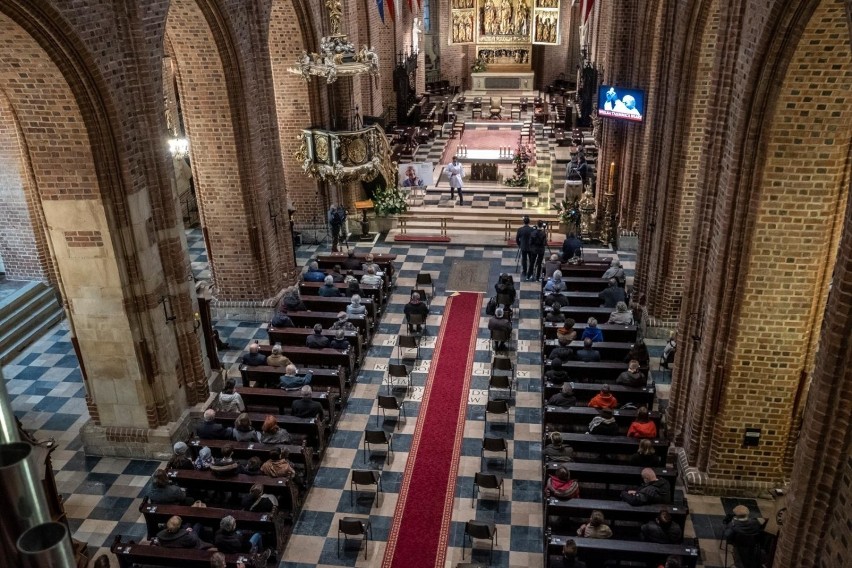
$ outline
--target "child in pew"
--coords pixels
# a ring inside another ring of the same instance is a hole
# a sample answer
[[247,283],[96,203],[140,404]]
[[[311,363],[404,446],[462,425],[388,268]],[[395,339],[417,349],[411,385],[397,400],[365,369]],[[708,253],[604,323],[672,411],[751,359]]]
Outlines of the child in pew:
[[588,522],[581,525],[577,531],[577,536],[585,538],[593,538],[604,539],[611,538],[613,533],[610,527],[605,522],[603,512],[595,510],[591,514]]

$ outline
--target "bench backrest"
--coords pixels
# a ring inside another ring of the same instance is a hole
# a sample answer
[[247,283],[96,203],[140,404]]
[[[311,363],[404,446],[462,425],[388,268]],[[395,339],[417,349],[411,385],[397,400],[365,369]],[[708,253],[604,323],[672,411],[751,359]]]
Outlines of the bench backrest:
[[[290,328],[277,328],[271,327],[267,329],[270,346],[261,346],[259,351],[268,356],[271,353],[272,345],[279,343],[283,346],[288,345],[293,346],[304,347],[307,337],[314,334],[313,330],[309,328],[294,327]],[[364,355],[364,346],[362,333],[347,331],[344,335],[354,350],[356,359],[360,360]],[[336,334],[336,330],[326,329],[322,331],[322,335],[331,339],[335,338]]]
[[[249,386],[250,381],[254,381],[258,387],[270,387],[274,388],[278,386],[280,377],[284,375],[284,371],[281,367],[261,366],[250,367],[242,364],[240,368],[243,386]],[[333,389],[344,399],[346,395],[346,372],[342,366],[335,369],[313,369],[313,377],[311,383],[312,388],[316,389],[320,388]],[[306,369],[300,369],[301,373]]]
[[[599,323],[597,327],[602,331],[605,341],[614,342],[624,342],[635,343],[637,330],[636,325],[627,325],[603,324]],[[556,339],[557,335],[557,330],[564,325],[560,323],[543,322],[542,327],[546,339]],[[586,321],[574,323],[573,329],[577,332],[577,337],[581,337],[583,332],[587,326]]]
[[[131,568],[137,565],[172,566],[184,568],[209,568],[212,552],[208,550],[167,548],[148,544],[138,544],[131,541],[126,543],[121,541],[122,536],[118,535],[109,549],[117,557],[120,568]],[[248,563],[248,555],[242,554],[225,554],[227,568],[237,568],[238,562]]]

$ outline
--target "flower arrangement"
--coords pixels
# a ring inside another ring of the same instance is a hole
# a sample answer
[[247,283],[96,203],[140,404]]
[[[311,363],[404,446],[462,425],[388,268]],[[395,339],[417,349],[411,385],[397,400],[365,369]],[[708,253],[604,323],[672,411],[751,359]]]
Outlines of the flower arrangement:
[[374,190],[372,198],[375,214],[382,217],[404,213],[408,210],[408,205],[404,197],[397,187],[389,188],[383,185],[378,187]]
[[475,73],[487,71],[487,64],[484,58],[478,56],[471,67],[471,72]]
[[513,167],[514,176],[504,181],[505,185],[512,187],[525,187],[528,183],[527,168],[527,164],[530,160],[530,156],[527,149],[524,145],[519,144],[518,149],[517,149],[513,158],[514,168]]
[[579,227],[581,219],[579,200],[575,198],[572,202],[564,198],[561,202],[554,203],[553,207],[557,212],[560,222],[572,227]]

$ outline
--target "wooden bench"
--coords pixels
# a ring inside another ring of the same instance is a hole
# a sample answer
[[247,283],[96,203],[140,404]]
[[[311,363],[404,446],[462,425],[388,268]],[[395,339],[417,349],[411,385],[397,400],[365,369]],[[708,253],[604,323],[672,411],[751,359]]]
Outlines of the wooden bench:
[[247,459],[255,456],[264,461],[268,460],[270,451],[274,448],[280,448],[288,451],[288,459],[297,468],[303,468],[306,482],[312,480],[317,468],[313,449],[306,445],[307,440],[305,436],[291,434],[291,442],[301,440],[301,445],[288,444],[284,445],[270,445],[252,442],[238,442],[230,440],[195,438],[188,440],[187,444],[196,459],[201,447],[208,447],[215,458],[221,456],[222,448],[229,445],[233,450],[233,459]]
[[[653,406],[657,389],[653,386],[637,388],[614,384],[609,386],[612,394],[616,399],[620,407],[628,403],[632,403],[638,406],[646,406],[650,410]],[[571,381],[571,383],[575,395],[579,401],[586,403],[598,394],[603,384],[599,383],[579,383]],[[546,400],[561,390],[561,386],[548,382],[545,385],[544,396]]]
[[[597,327],[601,330],[604,337],[604,341],[617,342],[624,342],[635,343],[637,335],[637,330],[635,325],[626,325],[604,324],[599,323]],[[556,339],[558,329],[564,326],[562,323],[543,322],[543,335],[547,339]],[[586,321],[581,322],[576,322],[573,328],[577,333],[577,338],[581,337],[583,332],[587,326]]]
[[[343,272],[347,269],[343,267],[344,262],[348,259],[348,253],[332,253],[328,254],[321,254],[317,256],[316,261],[321,269],[333,269],[336,265],[340,265]],[[394,261],[396,260],[396,255],[390,254],[373,254],[373,263],[377,265],[392,277],[395,273]],[[362,263],[361,270],[366,262],[366,257],[367,253],[356,253],[355,257]]]
[[[330,311],[345,312],[347,307],[351,302],[350,298],[344,297],[302,296],[302,300],[310,311]],[[378,313],[377,307],[373,300],[369,298],[362,299],[362,304],[366,309],[366,315],[370,318],[371,327],[375,324]]]
[[[313,328],[297,328],[271,328],[267,329],[270,346],[261,346],[260,351],[267,355],[271,354],[272,345],[279,342],[282,346],[290,346],[305,347],[306,343],[306,338],[314,334]],[[363,338],[361,334],[357,332],[345,332],[345,336],[354,350],[356,360],[360,362],[366,354]],[[333,339],[336,335],[336,330],[324,329],[322,335]]]
[[[330,328],[338,319],[337,317],[338,311],[331,312],[313,311],[291,311],[287,313],[296,327],[313,328],[314,325],[318,323],[325,329]],[[348,319],[362,335],[365,342],[369,342],[372,336],[368,319],[362,315],[353,315]],[[277,331],[277,328],[269,328],[273,331]]]
[[[384,293],[383,287],[379,286],[360,285],[364,297],[370,298],[380,306],[384,306],[386,302],[387,297]],[[319,289],[325,284],[318,282],[302,282],[299,286],[301,296],[317,296]],[[347,292],[349,286],[345,283],[335,283],[335,287],[348,297],[352,297]]]
[[[569,306],[576,307],[600,307],[602,302],[597,292],[562,292],[561,295],[567,298],[569,302]],[[544,304],[545,296],[542,296],[542,304]]]
[[[382,290],[385,297],[389,297],[393,281],[388,272],[381,272],[377,274],[382,278]],[[358,270],[352,269],[353,276],[357,278],[360,284],[361,279],[367,272],[363,270]],[[334,271],[330,268],[323,271],[328,275],[332,275]],[[309,282],[322,285],[324,282]],[[347,273],[343,272],[341,274],[345,275]]]
[[288,530],[285,535],[278,531],[272,514],[243,511],[230,508],[200,507],[194,507],[182,505],[151,504],[147,495],[139,505],[139,511],[145,518],[148,540],[153,539],[171,516],[179,516],[186,523],[193,525],[197,523],[209,528],[214,532],[219,529],[221,519],[229,515],[237,521],[237,529],[261,533],[264,537],[264,543],[274,544],[274,549],[283,553],[289,534]]
[[[562,369],[567,372],[571,381],[576,382],[615,383],[620,374],[628,369],[628,364],[623,362],[604,361],[599,362],[565,361],[562,365]],[[545,371],[550,370],[551,364],[551,360],[544,360],[543,367]]]
[[252,475],[238,474],[227,477],[217,477],[212,471],[186,470],[167,470],[167,476],[173,483],[185,489],[191,494],[201,491],[216,491],[233,492],[248,495],[253,484],[262,484],[266,492],[275,495],[278,501],[278,511],[286,517],[295,520],[301,506],[301,497],[295,483],[291,480],[260,475]]
[[297,367],[302,369],[327,368],[335,368],[342,367],[347,381],[354,382],[356,365],[355,352],[353,348],[344,351],[328,348],[315,349],[303,346],[288,345],[282,347],[282,354],[289,358]]
[[[148,566],[159,566],[187,568],[209,568],[212,551],[206,550],[169,548],[147,544],[139,544],[132,541],[123,543],[119,534],[110,547],[110,551],[115,555],[118,560],[120,568],[134,568],[139,565]],[[227,568],[237,568],[238,562],[248,563],[249,559],[247,554],[225,554]]]
[[609,263],[584,262],[583,264],[578,264],[562,263],[560,269],[564,278],[565,277],[594,278],[602,278],[603,275],[610,266]]
[[[288,433],[304,435],[307,439],[307,443],[317,453],[322,453],[326,446],[326,437],[325,427],[315,419],[298,418],[290,415],[275,415],[280,427],[286,429]],[[227,427],[232,427],[239,413],[233,412],[221,412],[216,414],[214,421]],[[254,427],[260,432],[267,413],[247,413]]]
[[[602,360],[607,361],[623,361],[627,356],[634,344],[626,342],[615,342],[606,341],[594,343],[593,348],[600,353]],[[550,340],[545,340],[543,344],[543,354],[548,360],[552,351],[559,345],[555,338]],[[568,344],[568,347],[575,351],[584,347],[583,341],[575,341]]]
[[[634,488],[641,483],[641,472],[644,468],[639,466],[576,462],[549,462],[544,465],[546,475],[554,474],[559,467],[564,465],[568,467],[572,478],[581,483],[581,495],[583,495],[586,484],[600,484],[607,487],[614,486]],[[658,478],[665,479],[673,489],[677,479],[677,470],[673,468],[653,468]],[[658,511],[661,505],[654,505]]]
[[[577,524],[572,528],[579,528],[580,524],[587,522],[592,511],[597,510],[602,512],[607,522],[616,534],[616,538],[622,538],[618,535],[617,524],[622,523],[637,523],[642,524],[654,520],[663,507],[671,513],[673,522],[677,524],[683,529],[689,512],[688,507],[656,504],[654,505],[632,506],[620,500],[608,499],[581,499],[560,500],[551,497],[545,501],[546,515],[575,519]],[[637,531],[633,534],[634,538],[639,536]],[[585,491],[581,485],[581,495]]]
[[547,537],[547,544],[548,566],[556,566],[566,539],[572,539],[578,546],[578,559],[588,562],[593,562],[602,564],[607,561],[622,561],[643,562],[649,565],[659,565],[664,564],[667,557],[672,555],[680,557],[683,568],[695,568],[699,557],[699,549],[694,540],[686,539],[683,544],[673,545],[636,541],[628,541],[613,539],[596,539],[552,534]]
[[[285,373],[281,367],[261,366],[251,366],[241,365],[239,369],[242,377],[242,383],[244,387],[250,386],[253,381],[257,388],[278,388],[280,377]],[[311,385],[314,390],[323,389],[330,389],[336,392],[343,401],[348,397],[348,390],[346,386],[346,375],[342,366],[335,369],[314,369]]]
[[[561,307],[560,312],[567,318],[571,318],[576,322],[587,322],[589,318],[594,318],[600,323],[606,323],[614,310],[614,308],[599,307],[601,302],[599,300],[598,307],[584,306],[571,306]],[[550,307],[547,307],[542,310],[546,312],[550,310]]]
[[[576,452],[588,454],[611,455],[622,456],[626,458],[637,452],[640,439],[623,436],[606,436],[567,432],[562,434],[563,442],[573,448]],[[655,452],[661,459],[666,460],[670,443],[658,438],[650,440]],[[638,479],[636,483],[637,487],[642,479]],[[672,487],[672,494],[675,487]]]
[[[284,414],[289,412],[293,402],[302,398],[300,391],[290,391],[277,388],[266,388],[238,387],[237,391],[241,396],[247,408],[251,406],[267,406],[277,408],[277,413]],[[335,392],[313,392],[312,400],[321,403],[326,419],[333,428],[339,417],[336,410],[339,406],[339,394]]]
[[566,285],[567,291],[590,292],[600,292],[608,286],[608,280],[598,277],[575,277],[562,277]]
[[[589,424],[593,418],[599,415],[598,409],[584,406],[580,407],[564,407],[544,406],[544,423],[563,426],[572,426],[575,432],[586,432]],[[636,418],[637,410],[626,409],[622,410],[617,409],[613,411],[613,417],[625,435],[629,427]],[[661,429],[661,416],[659,412],[653,410],[649,415],[649,419],[654,422],[659,433]]]

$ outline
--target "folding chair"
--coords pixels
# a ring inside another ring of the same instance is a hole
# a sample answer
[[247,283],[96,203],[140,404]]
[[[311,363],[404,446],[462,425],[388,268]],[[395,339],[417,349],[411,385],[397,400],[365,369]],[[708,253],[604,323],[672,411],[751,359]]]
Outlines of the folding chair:
[[403,361],[402,352],[403,349],[415,350],[416,354],[414,360],[417,361],[420,357],[420,348],[416,336],[399,335],[397,345],[398,361]]
[[504,460],[503,471],[505,472],[507,468],[508,458],[508,448],[507,439],[500,437],[492,437],[486,436],[483,440],[480,457],[484,460],[484,452],[504,452]]
[[400,378],[406,380],[406,393],[410,392],[412,385],[411,380],[411,376],[407,368],[404,364],[396,364],[390,363],[388,369],[388,393],[391,393],[391,388],[395,383],[394,379]]
[[408,318],[408,325],[416,328],[417,325],[421,326],[421,335],[426,335],[425,317],[419,314],[411,314]]
[[372,485],[376,487],[375,498],[371,500],[371,509],[374,504],[378,505],[378,497],[379,493],[383,493],[381,482],[381,472],[374,470],[352,470],[352,474],[350,482],[350,504],[354,507],[354,494],[358,489],[357,485]]
[[472,520],[466,523],[465,528],[465,540],[463,544],[463,560],[465,556],[467,540],[470,540],[471,552],[473,557],[473,539],[491,540],[491,547],[489,555],[489,563],[492,561],[494,545],[496,540],[496,525],[492,523],[483,522]]
[[431,290],[430,298],[434,296],[434,284],[430,273],[422,272],[417,274],[416,281],[416,285],[419,289],[420,286],[430,286]]
[[[352,536],[362,536],[361,542],[363,542],[365,547],[365,559],[367,559],[368,545],[370,539],[372,535],[371,522],[366,519],[362,519],[351,517],[344,517],[339,520],[338,535],[338,558],[340,555],[340,535],[344,534],[344,541],[349,540],[345,537]],[[360,550],[360,541],[359,548]]]
[[475,503],[477,498],[477,494],[480,489],[495,489],[498,491],[497,500],[497,507],[499,511],[500,498],[503,494],[503,480],[494,474],[478,472],[476,473],[473,481],[472,502],[472,508],[475,507]]
[[[396,410],[399,414],[397,422],[397,428],[398,430],[403,419],[405,419],[404,406],[404,401],[400,402],[394,395],[378,395],[378,405],[384,419],[386,419],[386,410]],[[377,425],[379,424],[379,419],[378,414],[376,415]]]
[[392,440],[393,434],[385,432],[384,430],[366,430],[363,445],[365,456],[364,461],[367,462],[367,454],[370,450],[371,444],[386,445],[388,449],[386,459],[386,463],[390,464],[390,458],[393,453],[392,446]]
[[492,389],[509,390],[509,399],[512,399],[512,384],[511,377],[504,375],[496,375],[492,374],[489,379],[488,392],[489,398]]
[[510,421],[509,412],[509,406],[507,400],[489,400],[486,404],[486,426],[488,419],[488,414],[506,415],[506,425],[508,425]]

